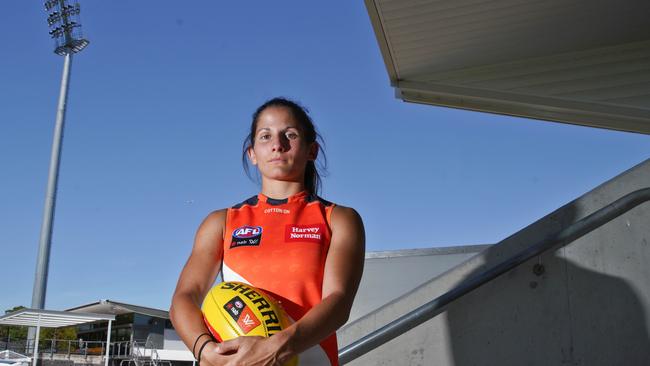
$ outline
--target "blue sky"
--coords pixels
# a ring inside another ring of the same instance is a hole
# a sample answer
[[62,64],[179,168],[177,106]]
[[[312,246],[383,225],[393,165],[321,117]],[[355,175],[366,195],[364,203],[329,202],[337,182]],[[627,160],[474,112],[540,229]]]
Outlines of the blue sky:
[[[46,308],[64,309],[104,298],[158,308],[167,308],[180,270],[190,251],[195,229],[207,212],[236,203],[256,193],[259,187],[245,177],[241,165],[241,145],[255,107],[273,96],[287,96],[306,104],[327,144],[328,171],[322,196],[332,201],[358,209],[366,225],[368,250],[495,243],[650,156],[649,136],[412,104],[395,99],[363,1],[254,3],[201,1],[183,2],[81,1],[83,31],[92,44],[73,60],[72,74],[50,266]],[[0,245],[3,261],[3,280],[0,310],[30,303],[63,58],[53,55],[43,8],[39,1],[15,1],[3,4],[2,39],[4,55],[0,60],[0,186]]]

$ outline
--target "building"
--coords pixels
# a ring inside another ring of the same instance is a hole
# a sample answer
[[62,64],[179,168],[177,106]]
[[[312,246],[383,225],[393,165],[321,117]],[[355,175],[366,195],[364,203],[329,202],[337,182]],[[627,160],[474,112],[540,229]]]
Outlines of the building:
[[[192,364],[194,359],[191,353],[179,338],[171,323],[168,311],[104,299],[96,302],[71,308],[65,311],[116,315],[111,328],[112,364],[117,365],[124,360],[139,358],[143,358],[156,364],[161,363],[180,365]],[[105,338],[108,325],[106,321],[77,325],[77,335],[86,343],[91,345]]]

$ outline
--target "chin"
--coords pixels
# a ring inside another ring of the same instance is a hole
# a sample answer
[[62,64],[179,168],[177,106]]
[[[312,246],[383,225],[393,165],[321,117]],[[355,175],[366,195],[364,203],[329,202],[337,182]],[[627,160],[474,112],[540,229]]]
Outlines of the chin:
[[279,181],[296,182],[300,180],[299,178],[299,174],[296,174],[292,172],[283,171],[279,171],[275,170],[276,171],[267,172],[267,174],[262,173],[262,175],[268,179],[276,180]]

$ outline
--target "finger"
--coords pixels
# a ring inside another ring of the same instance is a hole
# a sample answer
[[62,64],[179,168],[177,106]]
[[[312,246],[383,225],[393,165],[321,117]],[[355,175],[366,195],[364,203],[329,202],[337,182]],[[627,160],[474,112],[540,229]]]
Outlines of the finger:
[[238,340],[236,339],[232,339],[234,340],[229,340],[219,344],[215,347],[214,351],[222,355],[225,355],[235,353],[239,349],[240,345]]
[[221,355],[216,352],[206,356],[205,361],[206,361],[204,364],[204,360],[201,360],[201,365],[199,366],[220,366],[229,365],[230,361],[231,363],[234,356],[235,357],[234,355]]
[[210,355],[208,359],[208,362],[212,365],[220,365],[218,366],[226,365],[236,356],[230,355],[223,355],[215,353],[211,355]]

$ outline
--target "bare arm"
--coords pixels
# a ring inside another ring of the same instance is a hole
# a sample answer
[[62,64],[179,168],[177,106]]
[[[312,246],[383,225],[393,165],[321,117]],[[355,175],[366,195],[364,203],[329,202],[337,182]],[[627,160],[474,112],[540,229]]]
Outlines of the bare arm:
[[295,355],[318,343],[334,332],[347,321],[363,270],[365,247],[365,235],[362,221],[356,210],[336,205],[332,214],[332,237],[325,265],[321,302],[308,311],[306,315],[286,329],[270,338],[250,337],[240,337],[219,345],[209,345],[209,352],[203,351],[209,362],[215,365],[226,364],[237,364],[274,366],[281,365]]
[[[187,347],[191,352],[194,343],[199,335],[208,332],[204,324],[200,307],[203,299],[213,283],[219,271],[223,253],[223,233],[226,217],[226,210],[220,210],[212,213],[206,217],[199,227],[191,254],[180,275],[172,300],[170,311],[170,317],[175,329]],[[196,352],[201,344],[210,338],[204,336],[199,342]]]
[[354,209],[340,206],[336,206],[332,214],[332,238],[325,265],[322,298],[322,302],[313,308],[302,318],[287,330],[290,349],[293,353],[299,353],[316,344],[334,332],[348,320],[349,315],[363,271],[365,251],[365,234],[361,218]]

